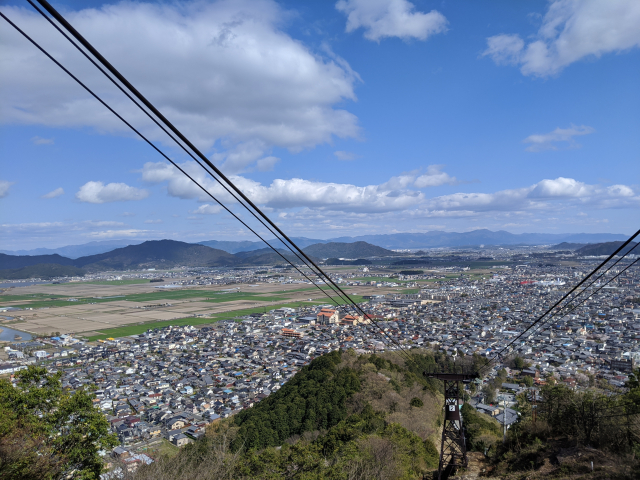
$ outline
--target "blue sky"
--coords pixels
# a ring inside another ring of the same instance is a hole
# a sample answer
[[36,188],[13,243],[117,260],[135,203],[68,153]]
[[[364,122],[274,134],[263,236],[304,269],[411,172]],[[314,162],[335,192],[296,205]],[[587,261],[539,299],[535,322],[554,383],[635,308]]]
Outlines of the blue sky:
[[[234,1],[104,3],[71,0],[53,3],[85,36],[289,234],[318,238],[391,232],[464,231],[480,228],[515,232],[597,232],[630,233],[638,228],[640,200],[640,93],[640,4],[636,0],[524,2],[369,0],[318,2],[238,0]],[[0,121],[1,166],[0,173],[0,249],[50,247],[119,238],[147,239],[170,238],[188,241],[249,239],[251,235],[207,199],[30,44],[6,25],[0,30]],[[226,197],[55,31],[25,2],[6,2],[0,9],[218,196]]]

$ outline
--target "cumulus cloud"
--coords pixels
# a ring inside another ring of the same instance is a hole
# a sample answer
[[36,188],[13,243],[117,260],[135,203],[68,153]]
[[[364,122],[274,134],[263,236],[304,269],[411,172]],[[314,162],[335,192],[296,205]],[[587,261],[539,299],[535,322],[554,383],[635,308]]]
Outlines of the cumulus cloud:
[[0,198],[4,198],[8,195],[10,186],[14,184],[16,182],[12,182],[1,180],[0,181]]
[[[308,207],[341,211],[368,211],[373,212],[402,210],[418,204],[424,199],[424,193],[409,188],[420,178],[420,184],[428,184],[426,179],[413,174],[408,174],[395,177],[380,185],[359,186],[347,184],[311,181],[299,178],[287,179],[275,179],[268,186],[239,175],[233,175],[229,178],[254,202],[265,207],[281,209]],[[142,180],[151,183],[167,182],[167,192],[172,196],[185,199],[194,198],[204,202],[212,199],[172,166],[164,163],[146,163],[142,171]],[[219,185],[204,175],[202,170],[192,162],[180,165],[213,195],[224,203],[234,201]],[[433,183],[441,182],[451,177],[437,169],[433,169],[422,177],[434,177]]]
[[370,40],[378,42],[384,37],[397,37],[407,40],[413,38],[425,41],[429,36],[447,31],[447,21],[444,16],[436,10],[426,13],[415,11],[415,5],[406,0],[341,0],[336,3],[336,9],[347,16],[346,32],[351,32],[360,28],[364,28],[364,37]]
[[[110,60],[175,124],[204,151],[215,145],[230,169],[237,171],[263,159],[260,168],[271,168],[275,162],[268,156],[270,147],[284,147],[294,151],[331,141],[333,137],[356,137],[359,131],[357,118],[338,104],[357,99],[353,89],[359,78],[344,60],[334,54],[313,51],[284,32],[281,23],[292,15],[272,0],[220,0],[211,2],[161,3],[125,2],[65,13],[70,22]],[[59,127],[90,126],[101,132],[129,133],[126,128],[97,102],[85,94],[61,71],[12,29],[1,29],[0,36],[4,69],[0,69],[0,80],[4,93],[0,105],[0,117],[4,123],[37,124]],[[2,9],[66,66],[89,84],[110,104],[155,140],[166,139],[129,101],[125,99],[53,29],[36,13],[17,7],[6,6]]]
[[546,150],[558,150],[557,143],[564,142],[570,147],[574,148],[580,146],[574,142],[574,137],[586,135],[594,133],[595,129],[591,127],[582,125],[583,126],[579,126],[572,125],[567,129],[558,128],[546,134],[533,134],[524,139],[523,143],[531,144],[526,149],[527,151],[536,152]]
[[55,198],[64,194],[65,193],[63,188],[61,187],[60,187],[42,196],[42,198],[49,199]]
[[543,77],[556,74],[572,63],[584,58],[593,57],[597,58],[604,54],[623,51],[640,46],[640,3],[636,0],[581,1],[575,0],[554,0],[549,6],[537,35],[527,44],[517,35],[496,35],[487,39],[487,48],[482,55],[491,57],[497,64],[518,64],[523,74]]
[[472,215],[479,212],[487,212],[508,211],[515,212],[548,210],[559,204],[562,208],[574,205],[586,205],[596,208],[613,208],[636,207],[640,206],[640,196],[631,187],[624,185],[613,185],[606,188],[599,185],[590,185],[571,178],[560,177],[555,179],[545,179],[528,187],[504,190],[493,193],[458,193],[436,197],[425,201],[421,207],[423,212],[428,212],[433,216],[464,215]]
[[434,187],[447,184],[452,185],[456,184],[457,182],[456,178],[449,175],[447,173],[442,171],[443,165],[432,165],[427,168],[426,173],[417,177],[414,183],[416,188]]
[[82,202],[97,204],[120,201],[125,201],[142,200],[148,196],[148,191],[129,186],[123,183],[110,183],[106,185],[102,182],[96,181],[89,181],[81,187],[76,194],[76,198]]
[[36,145],[53,145],[54,143],[54,139],[43,138],[38,136],[33,136],[35,137],[31,138],[31,142]]
[[360,157],[360,156],[354,153],[345,151],[336,151],[335,150],[334,155],[338,160],[345,161],[352,161]]

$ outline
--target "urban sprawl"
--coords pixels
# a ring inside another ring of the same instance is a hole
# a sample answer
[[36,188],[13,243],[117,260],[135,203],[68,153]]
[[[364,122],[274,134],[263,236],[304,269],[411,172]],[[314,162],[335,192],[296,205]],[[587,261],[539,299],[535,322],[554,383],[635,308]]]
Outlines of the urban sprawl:
[[[95,403],[105,414],[122,444],[109,454],[125,459],[134,468],[139,463],[153,461],[145,452],[153,445],[166,440],[179,448],[204,434],[205,426],[255,404],[279,388],[315,357],[337,349],[352,349],[359,353],[389,351],[398,348],[378,332],[376,325],[403,347],[441,350],[452,356],[477,355],[489,358],[516,337],[600,262],[600,258],[582,258],[568,266],[559,253],[552,264],[529,256],[528,261],[486,268],[479,272],[464,266],[420,267],[421,274],[393,273],[389,267],[355,267],[350,270],[329,270],[331,277],[343,287],[356,286],[414,289],[415,293],[396,292],[365,295],[360,305],[365,317],[346,307],[337,308],[328,301],[292,308],[285,307],[200,325],[166,326],[127,336],[88,342],[82,335],[62,332],[58,335],[5,343],[0,374],[10,375],[32,363],[44,364],[52,371],[63,371],[63,386],[73,389],[88,387],[95,391]],[[633,267],[592,296],[590,292],[622,269],[623,262],[578,299],[589,298],[566,316],[554,316],[540,328],[533,329],[515,343],[509,357],[520,356],[526,366],[515,372],[503,358],[493,363],[485,379],[474,386],[469,402],[508,426],[519,418],[514,406],[515,394],[533,384],[534,389],[552,379],[577,389],[593,385],[594,380],[615,387],[622,387],[640,356],[640,275]],[[266,266],[261,268],[211,273],[201,271],[173,273],[124,272],[117,278],[163,278],[164,284],[182,288],[207,285],[233,285],[242,291],[244,285],[260,283],[309,283],[287,271],[279,275],[265,275]],[[490,406],[480,383],[490,381],[503,367],[511,379],[532,378],[526,382],[502,383],[502,401]],[[498,250],[481,253],[495,260],[510,260],[513,250]],[[19,309],[6,307],[0,315],[19,316]],[[114,278],[101,274],[91,279]]]

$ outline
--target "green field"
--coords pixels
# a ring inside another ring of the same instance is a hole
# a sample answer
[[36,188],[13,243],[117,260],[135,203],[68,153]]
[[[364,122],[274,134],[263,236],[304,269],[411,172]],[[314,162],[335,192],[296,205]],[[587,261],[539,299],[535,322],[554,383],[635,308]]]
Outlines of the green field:
[[114,338],[121,337],[143,333],[150,329],[159,328],[170,326],[198,325],[214,323],[217,319],[209,318],[184,318],[168,321],[158,321],[120,327],[109,329],[100,330],[101,334],[93,336],[87,337],[89,341],[94,341],[99,339]]
[[[161,300],[177,300],[200,299],[214,303],[221,303],[238,300],[276,301],[287,300],[281,296],[266,295],[250,292],[232,292],[228,293],[219,291],[191,290],[165,291],[135,294],[102,298],[86,297],[81,298],[57,295],[47,295],[43,294],[18,296],[2,295],[0,301],[29,301],[14,306],[20,308],[42,308],[68,306],[82,304],[111,302],[121,300],[145,303],[152,303]],[[77,301],[68,301],[69,298],[77,298]]]
[[[270,306],[249,308],[219,313],[207,318],[192,317],[167,321],[156,321],[108,329],[101,329],[100,334],[88,337],[88,341],[94,341],[99,339],[114,338],[143,333],[150,329],[166,327],[171,325],[175,326],[212,324],[222,320],[233,319],[255,313],[265,313],[271,310],[284,307],[295,308],[306,306],[313,306],[322,303],[331,303],[328,298],[326,302],[315,301],[315,302],[302,301],[285,303]],[[362,296],[350,296],[357,304],[363,301]]]
[[0,302],[26,301],[30,301],[32,300],[36,301],[40,301],[44,299],[69,298],[68,296],[64,295],[42,294],[16,295],[6,295],[0,295]]

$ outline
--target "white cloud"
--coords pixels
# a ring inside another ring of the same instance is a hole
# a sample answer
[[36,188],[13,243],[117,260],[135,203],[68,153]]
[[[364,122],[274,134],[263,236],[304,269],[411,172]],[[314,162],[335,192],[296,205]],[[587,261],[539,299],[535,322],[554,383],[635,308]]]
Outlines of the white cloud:
[[259,171],[272,171],[277,163],[281,160],[278,158],[273,156],[270,156],[260,159],[256,162],[256,169]]
[[336,9],[347,15],[346,31],[351,32],[361,27],[365,29],[364,35],[367,39],[379,42],[380,38],[391,37],[398,37],[406,40],[411,38],[426,40],[429,36],[447,31],[447,20],[443,15],[435,10],[425,13],[415,10],[415,5],[406,0],[341,0],[336,3]]
[[149,219],[144,221],[145,224],[161,224],[164,222],[160,219]]
[[546,134],[533,134],[524,139],[523,143],[531,144],[526,149],[527,151],[534,152],[545,150],[558,150],[556,143],[561,142],[566,142],[568,146],[574,148],[579,146],[574,141],[574,137],[586,135],[594,133],[595,129],[591,127],[582,125],[580,126],[571,125],[571,127],[564,129],[558,127],[554,130]]
[[[286,180],[276,179],[268,186],[239,175],[233,175],[229,178],[253,201],[262,206],[280,209],[307,207],[344,211],[391,211],[402,210],[418,204],[425,197],[422,193],[408,188],[416,181],[416,174],[410,174],[392,178],[383,184],[360,187],[355,185],[312,181],[296,178]],[[156,183],[168,182],[166,191],[172,196],[185,199],[195,198],[201,201],[211,201],[209,197],[172,166],[164,163],[148,163],[143,166],[142,175],[143,182]],[[204,174],[202,170],[192,162],[180,165],[185,170],[218,199],[223,202],[233,202],[232,198],[216,183]]]
[[54,139],[50,139],[44,138],[37,136],[33,136],[35,137],[31,138],[31,142],[36,145],[53,145],[54,143]]
[[75,194],[78,201],[97,204],[120,201],[125,201],[142,200],[148,196],[148,191],[129,186],[123,183],[110,183],[106,185],[102,182],[96,181],[89,181],[81,187],[79,191]]
[[587,57],[597,58],[606,53],[619,52],[640,46],[640,3],[636,0],[615,0],[597,1],[557,0],[551,2],[536,37],[527,44],[517,35],[497,35],[487,39],[488,47],[483,54],[491,57],[498,64],[520,64],[522,74],[542,77],[559,73],[564,68],[572,63]]
[[420,188],[439,186],[444,184],[455,185],[457,182],[456,178],[449,176],[446,172],[442,172],[443,165],[430,165],[427,169],[427,173],[417,177],[414,183],[415,187]]
[[65,193],[63,188],[61,187],[60,187],[42,196],[42,198],[49,199],[55,198],[64,194]]
[[483,54],[483,56],[489,56],[499,65],[517,64],[520,59],[522,51],[524,48],[524,42],[519,35],[511,35],[503,34],[490,37],[487,40],[488,47]]
[[213,205],[206,204],[199,206],[196,210],[191,213],[195,214],[208,215],[221,213],[220,212],[223,210],[221,206],[217,205]]
[[132,228],[124,223],[113,221],[83,221],[79,222],[38,222],[15,224],[0,224],[0,229],[3,233],[2,240],[3,248],[11,250],[40,247],[49,247],[82,243],[82,239],[91,240],[114,238],[142,237],[146,239],[159,238],[166,238],[166,233]]
[[[331,141],[332,137],[357,137],[359,130],[357,117],[336,105],[355,99],[354,86],[359,78],[342,58],[322,52],[314,52],[284,32],[280,26],[294,14],[284,10],[274,0],[221,0],[212,2],[160,3],[125,2],[77,11],[66,11],[66,17],[108,59],[174,123],[204,151],[214,146],[232,171],[239,171],[267,155],[271,147],[284,147],[294,151]],[[9,27],[0,30],[3,64],[0,75],[4,95],[0,104],[0,117],[4,123],[37,124],[60,127],[89,126],[106,133],[131,134],[124,126],[23,38]],[[6,6],[1,9],[89,85],[109,103],[153,139],[164,139],[163,135],[56,32],[37,14],[22,8]],[[264,160],[262,164],[270,168],[274,164]]]
[[1,180],[0,181],[0,198],[4,198],[8,195],[10,186],[14,184],[16,182],[12,182]]
[[422,211],[434,216],[465,215],[473,215],[479,212],[505,212],[546,211],[556,208],[561,209],[577,205],[586,205],[596,208],[621,208],[630,207],[637,208],[640,204],[640,195],[627,185],[615,185],[604,188],[599,185],[590,185],[571,178],[560,177],[555,179],[545,179],[529,187],[505,190],[492,193],[457,193],[428,199],[421,205]]
[[134,238],[138,237],[149,238],[153,232],[148,230],[134,229],[122,229],[118,230],[110,230],[91,232],[85,235],[89,238],[93,240],[98,239],[121,238]]
[[334,154],[335,157],[342,161],[351,161],[356,159],[360,157],[360,156],[354,153],[345,151],[335,151]]

